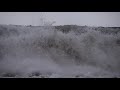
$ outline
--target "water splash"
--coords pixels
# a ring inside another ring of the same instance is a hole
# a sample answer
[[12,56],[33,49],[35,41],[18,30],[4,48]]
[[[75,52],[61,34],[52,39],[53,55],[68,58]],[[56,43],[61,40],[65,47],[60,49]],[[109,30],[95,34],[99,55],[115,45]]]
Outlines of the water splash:
[[[115,74],[119,74],[120,76],[120,69],[119,71],[120,65],[120,46],[117,42],[120,38],[120,33],[114,34],[105,34],[99,31],[94,30],[87,28],[85,32],[78,34],[78,30],[76,36],[76,31],[71,31],[68,33],[64,33],[52,26],[47,27],[34,27],[16,26],[4,25],[6,26],[1,25],[3,26],[0,26],[0,73],[6,73],[10,72],[15,73],[19,73],[26,74],[34,72],[38,72],[47,73],[47,72],[67,75],[67,76],[75,74],[78,75],[82,73],[84,75],[88,73],[99,73],[108,72],[114,75]],[[80,30],[80,28],[77,29]]]

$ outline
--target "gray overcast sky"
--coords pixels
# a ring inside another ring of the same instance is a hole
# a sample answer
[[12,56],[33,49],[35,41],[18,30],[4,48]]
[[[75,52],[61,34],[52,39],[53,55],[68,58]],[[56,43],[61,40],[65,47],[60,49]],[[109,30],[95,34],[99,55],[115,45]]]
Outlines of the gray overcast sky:
[[43,16],[48,21],[56,21],[56,24],[54,25],[58,25],[73,24],[81,25],[98,26],[115,26],[120,27],[120,12],[0,12],[0,24],[10,24],[27,25],[39,25],[40,23],[40,17]]

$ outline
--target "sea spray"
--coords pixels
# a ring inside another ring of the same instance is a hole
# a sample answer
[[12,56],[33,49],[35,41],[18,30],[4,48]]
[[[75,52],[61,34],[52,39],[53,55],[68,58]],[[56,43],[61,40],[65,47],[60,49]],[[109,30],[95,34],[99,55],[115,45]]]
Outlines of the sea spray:
[[[59,30],[52,26],[50,26],[42,27],[44,26],[38,27],[12,26],[7,25],[5,26],[1,26],[0,29],[0,73],[17,73],[28,74],[34,72],[47,73],[47,72],[51,73],[55,73],[64,75],[64,74],[68,76],[73,74],[77,74],[77,75],[82,73],[84,75],[88,73],[94,72],[101,73],[105,71],[107,72],[111,72],[113,74],[120,73],[120,46],[117,42],[120,38],[120,33],[114,34],[107,34],[103,33],[99,30],[100,31],[97,31],[93,29],[89,29],[89,28],[85,29],[86,32],[79,33],[81,34],[76,34],[76,29],[75,31],[73,30],[67,33],[65,33]],[[78,31],[81,28],[77,28]]]

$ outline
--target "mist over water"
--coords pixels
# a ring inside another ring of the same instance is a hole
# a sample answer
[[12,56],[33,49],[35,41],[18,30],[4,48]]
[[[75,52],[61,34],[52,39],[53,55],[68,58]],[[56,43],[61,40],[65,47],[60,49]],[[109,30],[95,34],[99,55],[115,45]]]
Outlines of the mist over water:
[[113,77],[109,75],[111,75],[116,76],[114,75],[119,75],[120,77],[120,33],[115,33],[117,34],[111,33],[102,33],[101,30],[94,30],[94,28],[85,27],[82,31],[80,27],[75,30],[72,29],[72,30],[66,33],[52,26],[38,27],[15,26],[11,25],[0,25],[0,74],[7,73],[18,73],[22,75],[27,75],[33,72],[47,73],[51,73],[61,75],[60,77],[64,77],[64,76],[68,77],[71,75],[84,75],[81,77],[85,77],[85,75],[89,75],[87,76],[93,75],[90,77],[96,77],[100,75],[103,75],[100,77],[105,77],[106,72],[108,76],[109,77]]

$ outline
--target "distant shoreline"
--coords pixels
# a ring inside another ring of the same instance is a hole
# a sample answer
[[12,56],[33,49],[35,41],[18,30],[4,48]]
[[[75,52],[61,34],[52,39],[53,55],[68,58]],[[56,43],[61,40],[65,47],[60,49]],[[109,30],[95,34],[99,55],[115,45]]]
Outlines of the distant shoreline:
[[[96,27],[101,28],[120,28],[120,27],[114,26],[108,26],[110,27],[106,26],[108,27],[102,26],[95,26],[83,25],[74,25],[70,24],[72,25],[51,25],[55,27],[62,26],[70,26],[83,27],[91,27],[95,28],[93,27],[98,28]],[[39,26],[29,25],[21,25],[9,24],[0,24],[0,26],[20,26],[33,27],[41,27],[43,26]],[[47,26],[47,25],[46,24],[46,26]]]

